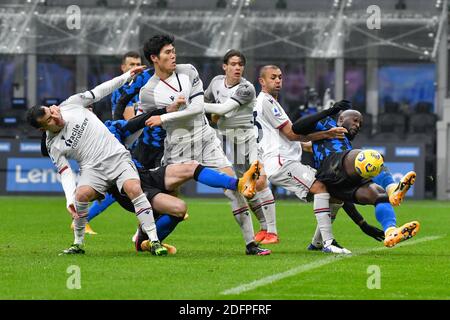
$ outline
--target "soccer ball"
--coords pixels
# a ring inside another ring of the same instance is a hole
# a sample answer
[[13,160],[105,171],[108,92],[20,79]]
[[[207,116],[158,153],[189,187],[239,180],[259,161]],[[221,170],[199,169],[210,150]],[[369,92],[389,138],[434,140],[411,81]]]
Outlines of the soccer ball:
[[380,173],[384,163],[383,158],[380,153],[374,150],[366,149],[368,150],[363,150],[359,152],[355,159],[355,163],[354,164],[356,172],[362,177],[366,179],[375,177]]

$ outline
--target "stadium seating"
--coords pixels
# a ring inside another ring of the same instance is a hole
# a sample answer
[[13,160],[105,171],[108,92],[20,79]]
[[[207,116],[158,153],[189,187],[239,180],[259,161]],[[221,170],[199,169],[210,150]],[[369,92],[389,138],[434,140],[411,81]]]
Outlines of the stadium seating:
[[401,113],[399,104],[395,102],[390,102],[385,104],[385,112],[379,114],[377,121],[377,133],[394,133],[402,137],[406,131],[406,116],[402,113]]

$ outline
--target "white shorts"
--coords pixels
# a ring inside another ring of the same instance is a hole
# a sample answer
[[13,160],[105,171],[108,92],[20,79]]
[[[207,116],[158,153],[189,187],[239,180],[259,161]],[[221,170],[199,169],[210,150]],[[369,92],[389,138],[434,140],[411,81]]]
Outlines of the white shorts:
[[138,172],[129,152],[124,152],[113,157],[101,163],[95,167],[80,169],[80,178],[78,184],[78,186],[88,185],[101,194],[105,195],[106,191],[115,184],[121,193],[124,182],[130,179],[135,179],[140,180]]
[[286,161],[279,169],[278,171],[270,176],[269,180],[272,184],[276,185],[296,194],[296,195],[300,200],[305,201],[311,187],[316,180],[315,176],[316,170],[309,166],[305,165],[298,161]]
[[227,156],[229,160],[230,160],[237,175],[237,176],[241,176],[249,169],[250,165],[254,161],[258,159],[257,152],[257,144],[255,135],[253,129],[239,129],[228,132],[227,130],[227,134],[222,137],[225,139],[226,151]]
[[221,141],[217,136],[215,130],[208,126],[205,131],[206,131],[199,140],[184,141],[174,144],[165,143],[164,157],[163,160],[164,165],[176,163],[182,163],[191,162],[194,160],[206,167],[219,168],[231,167],[231,163],[227,158],[223,150]]

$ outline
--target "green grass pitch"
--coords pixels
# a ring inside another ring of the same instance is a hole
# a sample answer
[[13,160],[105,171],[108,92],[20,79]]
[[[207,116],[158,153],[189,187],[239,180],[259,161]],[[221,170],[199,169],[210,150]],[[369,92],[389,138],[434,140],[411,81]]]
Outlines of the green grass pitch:
[[[245,255],[242,237],[225,200],[187,199],[190,218],[180,224],[166,242],[176,246],[179,252],[174,256],[155,257],[147,253],[136,253],[130,238],[135,231],[136,219],[132,214],[125,212],[116,204],[92,221],[92,226],[99,235],[86,235],[86,254],[82,256],[58,256],[59,252],[70,244],[73,239],[63,197],[0,197],[0,299],[243,299],[426,299],[450,299],[450,203],[434,201],[407,201],[396,210],[399,224],[416,219],[421,222],[421,230],[417,236],[392,249],[384,249],[382,244],[363,234],[344,212],[340,212],[334,226],[334,232],[338,241],[354,253],[350,258],[339,258],[320,252],[310,252],[306,250],[315,227],[311,204],[303,204],[293,200],[278,200],[277,205],[277,221],[281,243],[269,247],[274,250],[271,256],[258,257]],[[68,289],[66,284],[71,274],[66,271],[71,265],[79,266],[81,289]],[[372,207],[358,207],[370,223],[376,223]],[[377,284],[372,267],[379,271],[379,289],[369,289],[368,284]]]

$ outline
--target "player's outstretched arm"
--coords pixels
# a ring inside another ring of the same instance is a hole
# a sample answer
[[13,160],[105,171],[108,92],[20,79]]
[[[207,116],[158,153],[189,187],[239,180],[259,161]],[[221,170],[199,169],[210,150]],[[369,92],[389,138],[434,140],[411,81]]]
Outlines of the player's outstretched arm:
[[236,101],[232,99],[228,99],[225,103],[220,104],[214,103],[206,103],[204,104],[206,113],[213,113],[222,116],[238,107],[239,107],[239,103]]
[[120,76],[116,77],[97,86],[91,90],[76,94],[68,98],[68,99],[61,103],[61,107],[68,104],[77,104],[86,107],[100,100],[110,94],[117,89],[123,85],[133,77],[144,70],[146,66],[138,66],[125,73]]
[[345,133],[349,132],[345,128],[341,127],[336,127],[330,129],[326,131],[319,131],[306,135],[307,139],[310,141],[316,141],[326,139],[344,139],[345,137]]
[[342,100],[337,102],[331,108],[322,111],[315,114],[303,117],[297,120],[292,126],[292,131],[297,134],[307,135],[315,131],[316,123],[321,120],[329,116],[335,115],[341,111],[347,110],[351,108],[351,103],[346,100]]
[[130,102],[135,96],[139,94],[141,88],[146,84],[147,80],[146,76],[150,78],[149,71],[150,70],[146,70],[135,78],[133,82],[129,84],[129,87],[122,93],[117,102],[116,109],[115,107],[113,118],[115,120],[119,120],[124,119],[124,114],[125,110]]
[[364,233],[378,241],[380,241],[384,240],[384,232],[381,230],[373,226],[368,224],[364,219],[363,217],[358,211],[353,203],[348,202],[344,202],[343,208],[344,210],[347,214],[360,228]]

